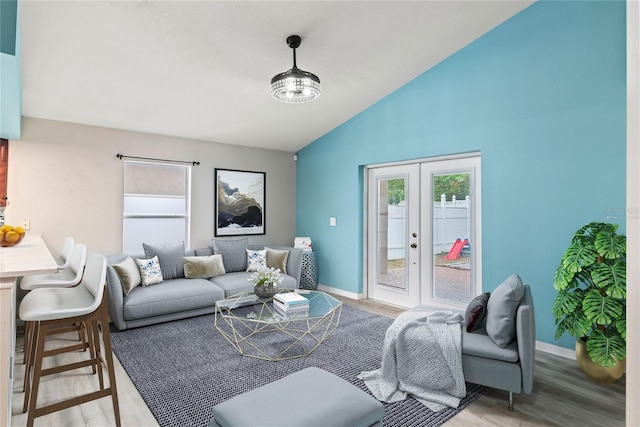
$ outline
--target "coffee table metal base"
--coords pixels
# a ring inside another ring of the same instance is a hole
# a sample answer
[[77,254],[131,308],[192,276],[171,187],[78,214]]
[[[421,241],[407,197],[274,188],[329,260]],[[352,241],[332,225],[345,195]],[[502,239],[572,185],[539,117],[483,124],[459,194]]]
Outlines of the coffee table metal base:
[[270,361],[278,361],[308,356],[330,336],[338,326],[342,308],[341,304],[322,317],[313,317],[289,320],[283,320],[274,313],[269,305],[265,303],[258,303],[257,305],[239,308],[231,310],[216,306],[215,319],[215,327],[239,353],[245,356]]

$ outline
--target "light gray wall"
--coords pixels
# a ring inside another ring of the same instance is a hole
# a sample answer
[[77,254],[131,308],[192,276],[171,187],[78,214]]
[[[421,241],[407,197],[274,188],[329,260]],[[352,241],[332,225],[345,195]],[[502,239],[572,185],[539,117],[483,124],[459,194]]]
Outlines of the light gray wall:
[[292,153],[177,138],[32,118],[22,117],[22,140],[9,142],[8,204],[6,211],[6,223],[19,226],[23,219],[30,219],[32,233],[40,233],[52,252],[57,256],[65,237],[72,236],[79,242],[87,244],[89,252],[111,254],[121,252],[122,244],[123,162],[115,157],[117,153],[134,156],[193,161],[199,161],[200,165],[192,167],[191,230],[191,247],[210,246],[214,231],[214,167],[266,172],[266,236],[249,236],[249,244],[292,245],[295,235],[295,164]]

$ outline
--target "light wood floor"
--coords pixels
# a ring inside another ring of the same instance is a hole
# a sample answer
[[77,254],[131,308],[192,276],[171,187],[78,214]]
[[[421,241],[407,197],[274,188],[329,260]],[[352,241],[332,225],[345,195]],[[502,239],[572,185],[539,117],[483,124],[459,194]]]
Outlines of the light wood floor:
[[[444,425],[448,427],[473,426],[598,426],[625,426],[625,377],[612,386],[602,386],[588,381],[577,368],[575,361],[538,351],[536,355],[535,379],[533,393],[529,395],[514,395],[515,411],[509,412],[506,406],[507,392],[490,390]],[[35,419],[35,426],[114,426],[113,410],[110,398],[105,398]],[[114,358],[116,365],[116,378],[122,427],[157,426],[157,423],[119,362]],[[95,377],[82,370],[48,377],[41,382],[39,399],[40,405],[53,402],[62,394],[67,397],[69,393],[81,394],[88,391],[94,391],[97,383]],[[12,414],[12,427],[26,426],[26,414],[22,414],[22,404],[23,400],[22,385],[24,366],[20,363],[22,359],[22,341],[19,335],[17,346]],[[403,310],[368,300],[356,301],[339,297],[344,303],[361,309],[394,318]],[[64,358],[64,364],[78,355],[66,354],[55,357]]]

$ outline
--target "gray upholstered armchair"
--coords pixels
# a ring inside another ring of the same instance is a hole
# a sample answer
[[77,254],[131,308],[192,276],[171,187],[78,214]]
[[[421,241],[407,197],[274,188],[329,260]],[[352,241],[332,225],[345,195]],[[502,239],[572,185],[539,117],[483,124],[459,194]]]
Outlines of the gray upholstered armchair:
[[[517,275],[513,275],[493,292],[495,293],[485,301],[487,317],[493,306],[494,314],[505,309],[499,322],[503,328],[505,323],[512,323],[507,328],[511,327],[513,331],[513,336],[495,330],[494,325],[488,326],[492,331],[491,336],[487,331],[486,321],[482,321],[475,330],[468,332],[464,324],[462,330],[462,364],[465,381],[498,389],[508,391],[508,409],[513,411],[513,393],[521,393],[530,394],[532,390],[535,358],[535,318],[533,301],[530,286],[520,284],[519,303],[515,304],[508,293],[514,290],[509,288],[521,281]],[[515,312],[515,319],[507,317],[504,312]],[[435,307],[419,306],[423,308],[435,309]],[[501,307],[513,304],[513,307]]]
[[513,410],[513,393],[521,393],[530,394],[532,390],[534,372],[536,335],[535,330],[535,316],[532,296],[529,284],[524,286],[524,295],[517,309],[515,321],[516,331],[515,339],[504,348],[501,348],[492,341],[487,334],[485,326],[468,333],[463,327],[462,340],[462,361],[465,380],[469,382],[508,391],[509,395],[509,410]]

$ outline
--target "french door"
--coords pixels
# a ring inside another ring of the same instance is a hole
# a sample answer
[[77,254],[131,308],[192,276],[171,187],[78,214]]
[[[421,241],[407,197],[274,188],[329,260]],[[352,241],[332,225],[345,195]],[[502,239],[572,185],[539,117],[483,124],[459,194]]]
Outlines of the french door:
[[368,298],[404,307],[412,307],[419,304],[450,306],[464,306],[481,291],[480,174],[480,156],[427,160],[415,163],[368,168],[367,183],[367,228],[366,232],[367,252],[366,274]]

